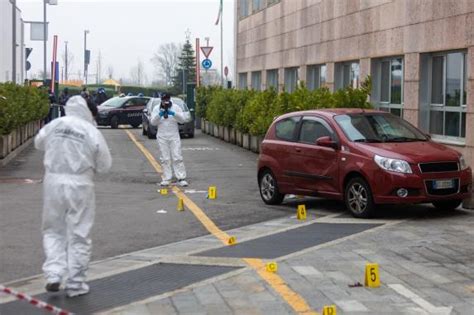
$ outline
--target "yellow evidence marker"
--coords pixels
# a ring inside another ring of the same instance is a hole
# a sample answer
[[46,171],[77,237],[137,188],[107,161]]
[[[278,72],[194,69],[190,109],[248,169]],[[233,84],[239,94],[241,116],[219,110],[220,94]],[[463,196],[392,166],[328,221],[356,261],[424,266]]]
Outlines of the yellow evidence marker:
[[297,212],[297,219],[300,220],[306,220],[307,216],[306,210],[306,206],[304,205],[298,205]]
[[160,189],[157,191],[162,195],[168,195],[168,189],[164,188]]
[[177,207],[177,211],[184,211],[184,202],[183,198],[179,198]]
[[208,198],[212,200],[217,198],[217,187],[215,186],[210,186],[208,189]]
[[380,285],[380,281],[378,264],[374,263],[368,263],[366,264],[365,273],[365,286],[373,288],[379,287]]
[[229,238],[227,242],[228,245],[235,245],[236,243],[236,238],[233,236],[229,237]]
[[338,314],[336,312],[336,305],[328,305],[323,307],[323,315],[334,315]]
[[266,271],[269,272],[277,272],[278,270],[278,266],[276,262],[270,262],[266,264]]

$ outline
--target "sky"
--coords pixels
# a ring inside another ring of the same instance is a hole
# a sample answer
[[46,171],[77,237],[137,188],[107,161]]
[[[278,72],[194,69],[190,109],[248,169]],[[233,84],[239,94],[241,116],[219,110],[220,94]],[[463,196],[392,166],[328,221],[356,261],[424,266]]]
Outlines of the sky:
[[[131,69],[141,60],[144,64],[149,83],[156,78],[156,72],[150,60],[161,44],[173,43],[185,43],[186,32],[189,28],[191,42],[194,46],[195,38],[200,37],[202,47],[206,37],[210,37],[209,46],[215,46],[210,56],[213,64],[212,68],[220,70],[220,26],[215,25],[219,9],[219,0],[58,0],[58,5],[47,5],[47,19],[50,24],[47,55],[48,65],[52,55],[53,35],[58,35],[58,61],[62,63],[60,56],[65,49],[64,41],[68,41],[68,50],[75,56],[68,72],[70,77],[77,77],[79,71],[83,72],[84,30],[91,31],[87,36],[87,48],[91,50],[91,61],[88,73],[95,73],[97,57],[100,51],[102,58],[102,77],[106,78],[108,66],[112,66],[114,70],[114,79],[129,78]],[[223,20],[224,32],[224,66],[229,66],[229,73],[233,73],[234,53],[234,0],[224,0]],[[32,63],[31,73],[37,73],[43,69],[43,42],[30,40],[30,29],[28,24],[25,24],[25,46],[34,48],[28,60]],[[17,0],[17,6],[22,12],[23,21],[43,21],[43,0]],[[89,76],[89,83],[95,83],[95,77]]]

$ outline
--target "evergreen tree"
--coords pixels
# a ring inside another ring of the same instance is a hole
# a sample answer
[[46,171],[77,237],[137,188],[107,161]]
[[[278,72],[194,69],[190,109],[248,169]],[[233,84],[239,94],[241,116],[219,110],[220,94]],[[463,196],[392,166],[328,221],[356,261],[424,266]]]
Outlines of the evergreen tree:
[[196,76],[196,61],[195,52],[188,38],[182,48],[181,55],[179,58],[179,62],[176,69],[176,75],[173,80],[175,89],[180,91],[181,94],[183,91],[183,74],[184,76],[184,81],[187,83],[195,82]]

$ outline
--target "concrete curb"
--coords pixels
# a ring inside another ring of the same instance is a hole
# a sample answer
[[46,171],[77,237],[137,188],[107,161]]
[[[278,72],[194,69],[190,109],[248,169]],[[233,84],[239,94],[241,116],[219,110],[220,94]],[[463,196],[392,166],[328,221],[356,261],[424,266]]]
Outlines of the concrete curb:
[[0,166],[3,167],[7,165],[7,164],[21,153],[30,145],[31,145],[34,140],[34,137],[33,137],[29,139],[24,143],[16,149],[9,154],[3,159],[0,160]]

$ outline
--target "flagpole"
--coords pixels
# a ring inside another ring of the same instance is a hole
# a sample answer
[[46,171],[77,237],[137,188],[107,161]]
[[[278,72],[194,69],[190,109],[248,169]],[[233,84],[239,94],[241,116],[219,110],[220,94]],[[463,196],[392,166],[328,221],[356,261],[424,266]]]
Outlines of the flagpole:
[[224,87],[224,83],[223,68],[223,0],[220,0],[221,14],[221,35],[221,71],[221,77],[222,87]]

